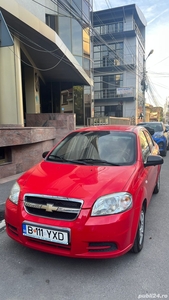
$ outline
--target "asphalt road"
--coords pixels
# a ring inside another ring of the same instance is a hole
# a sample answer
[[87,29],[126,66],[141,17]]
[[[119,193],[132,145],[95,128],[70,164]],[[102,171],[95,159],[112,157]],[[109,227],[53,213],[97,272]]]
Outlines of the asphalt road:
[[159,194],[153,196],[146,215],[146,231],[145,235],[144,248],[138,255],[130,253],[116,259],[100,260],[95,260],[75,259],[51,255],[26,248],[10,239],[3,230],[0,234],[0,248],[1,252],[0,261],[0,300],[28,300],[32,299],[43,300],[122,300],[149,299],[169,299],[169,256],[168,252],[169,246],[169,220],[168,216],[169,208],[169,187],[168,183],[169,173],[169,151],[168,156],[164,158],[165,162],[162,167],[161,178],[161,189]]
[[4,217],[4,212],[5,202],[7,198],[9,195],[10,190],[12,186],[15,181],[16,180],[12,181],[2,184],[0,184],[0,222]]

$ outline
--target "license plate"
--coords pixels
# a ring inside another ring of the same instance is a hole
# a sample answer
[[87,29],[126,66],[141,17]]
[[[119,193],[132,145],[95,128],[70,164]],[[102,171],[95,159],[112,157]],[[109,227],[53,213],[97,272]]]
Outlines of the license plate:
[[68,245],[69,243],[69,229],[57,228],[42,226],[41,226],[34,224],[23,223],[22,226],[22,231],[24,236],[27,236],[33,238],[47,241],[56,243]]

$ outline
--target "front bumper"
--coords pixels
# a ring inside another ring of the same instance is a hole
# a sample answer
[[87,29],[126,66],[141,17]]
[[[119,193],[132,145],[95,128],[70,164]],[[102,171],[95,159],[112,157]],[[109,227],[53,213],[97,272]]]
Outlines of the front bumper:
[[[134,242],[137,226],[133,227],[134,210],[133,208],[123,213],[114,215],[106,216],[90,217],[90,209],[82,209],[80,214],[76,220],[72,221],[65,221],[46,218],[42,218],[28,214],[24,209],[23,204],[17,206],[8,199],[6,202],[5,217],[7,234],[13,239],[23,245],[40,251],[63,256],[87,258],[113,258],[124,254],[130,250]],[[68,245],[50,242],[24,236],[22,232],[22,225],[24,221],[33,223],[50,227],[65,228],[69,228],[70,232],[70,241]]]

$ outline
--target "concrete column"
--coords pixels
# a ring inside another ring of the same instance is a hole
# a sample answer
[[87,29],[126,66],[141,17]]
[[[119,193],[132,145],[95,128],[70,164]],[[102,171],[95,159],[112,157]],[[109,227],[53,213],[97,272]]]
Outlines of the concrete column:
[[25,86],[26,104],[26,113],[40,113],[40,104],[39,79],[38,75],[36,71],[36,70],[31,67],[26,67],[24,68],[25,70],[24,74],[25,78]]
[[10,47],[1,47],[0,50],[0,124],[5,125],[17,125],[24,126],[23,106],[22,91],[22,81],[21,70],[20,47],[20,43],[18,38],[14,38],[14,46]]

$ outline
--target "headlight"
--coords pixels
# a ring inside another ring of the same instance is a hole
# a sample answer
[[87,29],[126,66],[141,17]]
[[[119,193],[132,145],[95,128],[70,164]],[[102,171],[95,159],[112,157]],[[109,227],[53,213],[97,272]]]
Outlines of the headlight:
[[105,215],[116,214],[124,211],[128,209],[132,206],[132,195],[128,193],[124,192],[120,192],[122,193],[117,193],[104,196],[98,199],[95,203],[93,207],[91,215],[94,216]]
[[163,136],[163,133],[157,132],[159,133],[155,133],[154,136],[155,138],[159,138]]
[[11,190],[9,198],[13,203],[18,204],[19,195],[20,191],[20,187],[17,182],[16,182],[13,186]]

